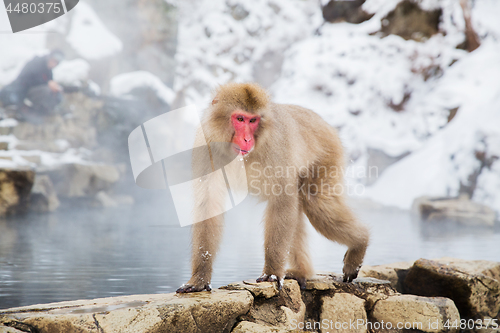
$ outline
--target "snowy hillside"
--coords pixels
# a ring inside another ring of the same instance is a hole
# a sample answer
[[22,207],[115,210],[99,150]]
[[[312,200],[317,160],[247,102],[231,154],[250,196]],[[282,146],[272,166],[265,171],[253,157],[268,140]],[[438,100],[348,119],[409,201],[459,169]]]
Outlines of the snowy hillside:
[[[204,103],[210,89],[216,84],[232,80],[238,81],[259,80],[259,71],[277,71],[277,78],[269,87],[276,101],[299,104],[313,109],[340,130],[352,167],[368,169],[369,151],[378,150],[390,157],[409,155],[381,173],[380,178],[363,195],[388,205],[409,208],[414,198],[421,195],[457,195],[461,185],[472,187],[470,177],[480,171],[472,198],[500,210],[500,161],[485,166],[475,156],[482,151],[492,162],[500,155],[497,148],[500,131],[500,76],[498,72],[500,64],[500,2],[493,0],[475,1],[472,10],[472,21],[483,45],[472,53],[455,48],[465,39],[463,12],[457,0],[418,1],[424,10],[442,8],[441,32],[422,42],[407,40],[395,35],[380,37],[381,20],[401,1],[367,0],[363,6],[364,11],[376,14],[369,20],[360,24],[338,23],[321,25],[323,21],[317,1],[197,1],[196,10],[189,9],[180,21],[178,58],[179,65],[176,89],[185,89],[189,102]],[[366,183],[365,175],[354,173],[354,182]],[[457,108],[457,116],[448,124],[450,113]]]
[[[184,98],[187,104],[205,105],[215,85],[230,81],[256,81],[268,88],[277,102],[295,103],[313,109],[339,130],[346,148],[351,167],[368,169],[375,153],[396,163],[380,169],[378,181],[368,181],[365,175],[355,173],[349,182],[369,185],[363,195],[387,205],[409,208],[414,198],[425,194],[454,196],[465,189],[476,201],[488,204],[500,212],[500,24],[500,0],[471,0],[472,23],[481,41],[481,47],[470,53],[456,47],[465,40],[465,23],[462,10],[457,0],[414,0],[425,10],[442,9],[438,33],[423,41],[406,40],[396,35],[380,34],[386,15],[395,9],[400,0],[367,0],[361,8],[374,17],[360,24],[324,22],[318,0],[198,0],[178,1],[170,0],[179,10],[176,62],[177,66],[173,92],[152,73],[138,72],[144,68],[134,68],[111,81],[111,93],[120,96],[131,90],[123,87],[137,84],[135,75],[140,74],[145,84],[173,100],[175,94]],[[112,55],[118,57],[127,41],[118,39],[85,1],[81,1],[70,18],[64,17],[35,29],[66,29],[67,42],[73,47],[78,57],[89,61]],[[8,83],[34,54],[46,52],[44,34],[2,34],[0,40],[0,59],[0,85]],[[7,29],[6,13],[0,13],[0,28]]]

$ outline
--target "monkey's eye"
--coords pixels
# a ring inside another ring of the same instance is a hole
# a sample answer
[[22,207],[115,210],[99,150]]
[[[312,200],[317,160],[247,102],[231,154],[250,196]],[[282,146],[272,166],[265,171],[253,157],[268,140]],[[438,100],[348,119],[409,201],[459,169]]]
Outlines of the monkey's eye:
[[249,122],[251,123],[255,123],[256,122],[256,118],[252,118]]
[[240,117],[235,118],[240,122],[243,122],[244,120],[244,118],[240,116]]

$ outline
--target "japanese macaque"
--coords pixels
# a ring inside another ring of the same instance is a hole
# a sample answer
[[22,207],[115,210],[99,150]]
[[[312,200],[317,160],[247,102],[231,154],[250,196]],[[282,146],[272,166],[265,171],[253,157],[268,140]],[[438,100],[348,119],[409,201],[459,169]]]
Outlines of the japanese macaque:
[[[273,103],[266,91],[256,84],[245,84],[231,83],[219,87],[211,104],[205,112],[202,122],[202,130],[208,144],[215,142],[228,142],[225,148],[211,149],[209,163],[202,163],[194,153],[194,169],[207,168],[202,173],[207,174],[213,170],[216,156],[234,156],[239,153],[244,160],[247,177],[249,192],[268,202],[264,219],[265,235],[265,261],[263,271],[257,282],[269,281],[278,283],[277,288],[281,289],[284,277],[297,280],[301,288],[305,288],[306,280],[314,274],[306,243],[306,216],[313,227],[327,239],[346,245],[348,249],[344,257],[343,282],[350,282],[357,277],[369,240],[369,230],[358,221],[346,204],[343,180],[344,154],[340,140],[335,130],[313,111],[298,106]],[[181,293],[211,290],[212,267],[223,233],[223,214],[192,225],[192,278],[176,291]],[[204,182],[196,182],[195,188],[196,204],[194,216],[214,216],[209,211],[224,205],[226,189],[211,182],[208,177]]]

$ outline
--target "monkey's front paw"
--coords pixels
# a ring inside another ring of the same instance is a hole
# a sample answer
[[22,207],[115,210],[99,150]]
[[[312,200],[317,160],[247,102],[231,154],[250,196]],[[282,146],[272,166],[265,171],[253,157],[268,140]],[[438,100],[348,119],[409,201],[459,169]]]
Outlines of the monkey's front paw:
[[283,278],[279,278],[275,275],[271,275],[263,274],[258,278],[257,277],[256,282],[277,282],[277,289],[280,290],[281,290],[283,286],[284,280]]
[[359,266],[354,269],[349,269],[344,266],[343,271],[344,275],[343,278],[343,282],[351,282],[355,279],[357,278],[361,266]]
[[176,293],[185,293],[198,292],[206,290],[207,291],[211,291],[212,289],[210,284],[208,284],[201,286],[197,286],[189,284],[183,284],[183,285],[179,287],[176,291]]

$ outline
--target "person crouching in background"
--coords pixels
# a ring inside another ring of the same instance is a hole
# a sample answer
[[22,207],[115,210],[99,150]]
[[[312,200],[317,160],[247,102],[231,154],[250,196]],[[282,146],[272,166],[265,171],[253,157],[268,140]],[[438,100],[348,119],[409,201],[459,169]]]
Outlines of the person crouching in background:
[[0,91],[0,101],[3,106],[16,111],[15,118],[24,118],[25,113],[33,113],[37,115],[42,116],[50,114],[53,110],[62,100],[62,87],[53,80],[53,76],[52,69],[58,65],[64,58],[63,52],[59,50],[53,50],[48,55],[42,56],[38,56],[27,62],[16,79],[1,90]]

